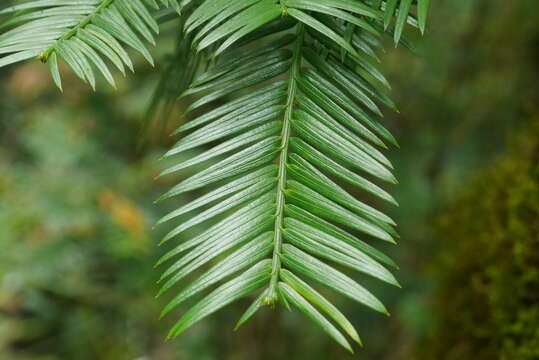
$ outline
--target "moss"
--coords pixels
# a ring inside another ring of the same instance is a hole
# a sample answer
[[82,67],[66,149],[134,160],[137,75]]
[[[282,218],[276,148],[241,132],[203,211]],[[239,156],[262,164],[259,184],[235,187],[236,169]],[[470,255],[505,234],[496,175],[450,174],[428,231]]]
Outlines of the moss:
[[539,121],[534,121],[525,131],[515,138],[507,153],[489,168],[481,172],[451,206],[443,212],[436,226],[435,237],[440,243],[440,256],[435,262],[435,271],[439,284],[434,296],[433,311],[438,323],[419,347],[415,359],[474,360],[524,360],[539,359]]

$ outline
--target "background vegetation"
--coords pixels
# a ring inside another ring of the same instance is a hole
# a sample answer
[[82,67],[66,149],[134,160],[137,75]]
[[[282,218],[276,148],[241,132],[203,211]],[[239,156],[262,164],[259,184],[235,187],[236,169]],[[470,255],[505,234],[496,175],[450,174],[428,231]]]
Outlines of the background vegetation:
[[[235,334],[231,328],[248,301],[212,316],[175,341],[163,341],[173,319],[157,321],[164,300],[155,300],[157,273],[151,268],[161,252],[156,245],[163,229],[151,230],[154,221],[173,207],[173,201],[153,206],[152,201],[170,187],[169,179],[152,181],[165,165],[157,160],[174,139],[165,136],[181,121],[181,102],[168,117],[169,123],[154,120],[148,128],[149,141],[139,144],[141,125],[159,76],[140,60],[137,73],[119,81],[117,92],[103,87],[95,93],[72,77],[64,76],[65,94],[61,96],[51,83],[47,68],[36,62],[0,70],[0,326],[0,358],[8,360],[97,359],[213,360],[280,359],[538,359],[537,316],[537,278],[539,270],[537,227],[537,187],[539,90],[537,83],[539,76],[539,4],[534,0],[511,2],[500,0],[440,0],[433,3],[428,35],[418,42],[418,57],[403,49],[393,50],[388,40],[385,65],[401,115],[388,113],[385,121],[400,142],[401,149],[390,154],[400,184],[392,189],[402,207],[388,210],[400,225],[401,246],[384,248],[401,266],[398,276],[404,288],[400,290],[374,283],[370,286],[385,302],[393,316],[387,319],[339,298],[333,299],[357,326],[367,347],[354,357],[346,353],[298,314],[266,309]],[[174,52],[171,23],[170,40],[164,39],[157,67],[165,67]],[[497,160],[506,150],[506,142],[520,132],[519,138],[502,160]],[[471,173],[478,179],[469,186]]]
[[535,119],[519,136],[515,137],[507,153],[475,178],[472,183],[440,217],[434,233],[443,242],[436,257],[435,272],[440,285],[434,298],[434,314],[437,322],[433,332],[426,336],[417,353],[418,359],[432,359],[441,357],[448,359],[535,359],[539,358],[539,251],[538,223],[539,213],[539,121]]

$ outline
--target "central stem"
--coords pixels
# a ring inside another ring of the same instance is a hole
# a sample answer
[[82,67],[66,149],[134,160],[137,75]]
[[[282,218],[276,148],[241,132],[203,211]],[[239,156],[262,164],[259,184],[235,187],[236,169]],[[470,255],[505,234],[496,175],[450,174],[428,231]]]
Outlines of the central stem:
[[73,28],[66,32],[63,36],[56,40],[55,45],[51,47],[45,51],[40,55],[41,62],[46,62],[50,56],[55,50],[58,42],[64,41],[69,39],[75,35],[79,29],[83,28],[91,22],[95,15],[99,13],[102,10],[108,7],[114,0],[102,0],[102,1],[93,12],[89,14],[85,17]]
[[282,232],[283,230],[283,223],[285,200],[285,192],[287,177],[287,162],[290,133],[290,123],[294,109],[294,103],[297,90],[297,80],[301,65],[301,49],[303,42],[304,29],[302,24],[298,24],[297,35],[294,49],[289,77],[289,81],[287,97],[286,109],[283,121],[283,126],[281,134],[281,144],[280,149],[277,191],[275,221],[274,234],[274,248],[272,262],[272,272],[267,296],[263,302],[272,306],[277,299],[277,292],[276,288],[279,277],[279,273],[281,266],[280,256],[283,240]]

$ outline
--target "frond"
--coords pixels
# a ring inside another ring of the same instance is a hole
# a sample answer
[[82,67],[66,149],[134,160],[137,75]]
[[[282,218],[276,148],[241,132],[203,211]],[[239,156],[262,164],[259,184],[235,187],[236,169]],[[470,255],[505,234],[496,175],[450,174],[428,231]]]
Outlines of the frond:
[[[165,216],[159,223],[179,220],[175,228],[166,235],[162,243],[175,243],[157,264],[169,264],[161,279],[160,296],[182,281],[183,286],[163,311],[163,316],[192,298],[202,296],[176,323],[168,336],[175,337],[200,320],[236,300],[258,292],[258,296],[238,322],[239,327],[262,306],[280,304],[297,308],[340,344],[352,350],[343,332],[360,344],[357,332],[343,314],[307,281],[315,282],[380,313],[388,314],[380,300],[356,280],[357,272],[396,286],[398,282],[388,269],[397,265],[369,243],[379,241],[394,243],[398,236],[391,218],[352,194],[349,188],[396,205],[394,198],[379,185],[396,183],[391,164],[382,151],[397,142],[380,121],[383,107],[396,108],[385,92],[390,86],[376,66],[387,8],[391,5],[381,1],[365,2],[346,0],[291,0],[281,1],[240,0],[234,1],[206,0],[191,13],[185,24],[186,32],[194,34],[193,41],[198,51],[205,51],[216,59],[215,64],[196,78],[184,95],[196,97],[188,109],[192,119],[175,132],[184,134],[165,157],[181,156],[181,160],[161,175],[189,168],[201,169],[175,186],[158,200],[200,190],[205,193]],[[401,5],[405,20],[414,23],[407,6]],[[185,279],[196,270],[205,270],[191,282]],[[398,15],[395,39],[401,41]]]
[[[61,90],[61,81],[58,66],[58,58],[62,59],[75,73],[78,77],[87,82],[94,88],[96,80],[94,70],[97,69],[111,85],[116,86],[113,77],[105,60],[109,61],[125,75],[125,67],[133,71],[133,64],[125,48],[125,44],[141,53],[147,61],[153,65],[152,57],[143,41],[155,44],[154,35],[158,33],[159,27],[150,10],[159,8],[154,0],[34,0],[0,10],[0,15],[8,16],[7,20],[0,24],[0,29],[6,30],[0,37],[0,67],[27,59],[38,58],[44,62],[48,62],[52,76],[57,85]],[[175,0],[161,0],[164,5],[177,5]]]

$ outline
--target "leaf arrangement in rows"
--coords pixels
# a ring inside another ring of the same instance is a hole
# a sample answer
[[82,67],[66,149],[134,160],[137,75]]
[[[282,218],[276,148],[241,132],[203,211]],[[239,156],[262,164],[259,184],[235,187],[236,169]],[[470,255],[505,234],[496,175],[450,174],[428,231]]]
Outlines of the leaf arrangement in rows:
[[360,274],[399,286],[389,269],[397,267],[391,259],[373,246],[378,241],[394,243],[398,236],[392,219],[366,202],[376,199],[391,204],[397,203],[382,185],[396,183],[391,164],[382,151],[398,143],[381,122],[383,108],[396,109],[386,94],[390,84],[377,67],[384,32],[392,34],[395,44],[412,45],[401,35],[406,24],[424,31],[429,0],[161,0],[160,4],[153,0],[34,0],[2,10],[0,14],[13,14],[1,27],[6,30],[0,37],[0,66],[35,57],[49,64],[54,81],[61,88],[58,59],[62,59],[79,77],[95,87],[95,68],[114,86],[108,62],[122,71],[133,68],[126,44],[153,62],[144,41],[154,44],[154,34],[158,34],[159,4],[181,14],[183,44],[178,49],[182,78],[169,89],[185,89],[199,66],[200,54],[209,61],[180,97],[193,99],[186,111],[191,119],[175,131],[183,136],[164,157],[178,160],[161,174],[191,173],[158,200],[182,195],[191,199],[158,221],[177,223],[162,241],[170,248],[157,264],[166,267],[160,281],[160,296],[181,285],[163,311],[162,316],[181,306],[186,310],[168,334],[175,338],[200,320],[238,299],[253,296],[253,301],[236,325],[240,326],[263,306],[279,303],[288,309],[297,308],[342,346],[353,351],[348,339],[361,343],[359,335],[344,314],[324,295],[328,289],[385,315],[388,310],[376,296],[360,284]]
[[[349,193],[354,187],[364,194],[395,204],[395,200],[376,182],[395,183],[391,164],[381,151],[397,141],[379,121],[382,114],[381,106],[396,108],[385,94],[389,83],[376,67],[376,51],[381,45],[386,3],[377,8],[358,1],[338,1],[290,0],[280,3],[268,1],[236,1],[223,6],[222,2],[208,0],[195,10],[186,22],[186,31],[195,33],[194,43],[198,50],[210,49],[217,61],[197,78],[183,95],[195,98],[186,112],[194,114],[191,120],[177,129],[183,136],[165,156],[183,159],[164,171],[163,175],[193,167],[199,170],[164,194],[160,200],[203,189],[204,193],[165,216],[160,222],[178,221],[178,225],[165,236],[163,243],[174,243],[158,264],[168,266],[161,279],[160,296],[182,282],[183,286],[164,309],[163,315],[199,296],[200,300],[185,312],[170,332],[171,337],[177,336],[201,319],[242,297],[256,294],[255,300],[238,322],[239,327],[263,305],[281,304],[296,307],[344,347],[352,349],[344,334],[359,343],[359,336],[345,316],[309,282],[321,285],[381,313],[387,313],[386,308],[372,293],[355,280],[349,269],[398,286],[397,281],[388,269],[395,266],[392,260],[368,243],[377,240],[392,242],[398,236],[391,218]],[[398,14],[406,13],[405,21],[416,24],[405,4],[400,4],[393,33],[397,42],[401,40],[402,25]],[[194,280],[185,278],[197,270],[203,273]],[[197,226],[205,230],[193,233]]]
[[[155,44],[154,35],[159,32],[159,27],[150,10],[160,8],[156,0],[35,0],[1,10],[0,15],[6,14],[10,17],[0,25],[1,29],[12,28],[0,35],[0,56],[0,67],[16,62],[37,57],[49,64],[52,76],[57,86],[61,88],[61,81],[58,66],[58,57],[65,61],[78,76],[95,88],[96,79],[94,69],[98,70],[111,85],[116,85],[105,59],[125,74],[125,68],[133,69],[132,61],[125,48],[126,45],[138,51],[153,65],[152,56],[143,41]],[[163,5],[178,5],[175,0],[162,0]]]

